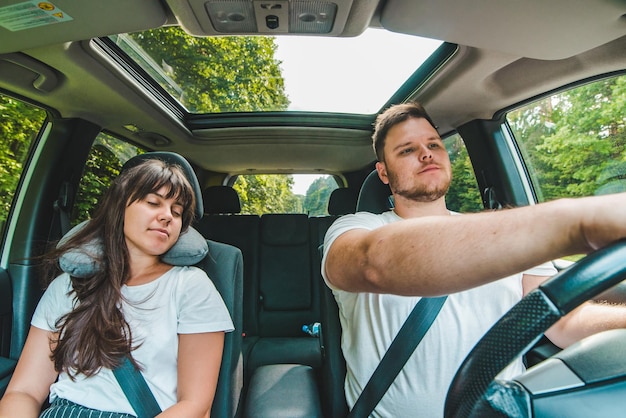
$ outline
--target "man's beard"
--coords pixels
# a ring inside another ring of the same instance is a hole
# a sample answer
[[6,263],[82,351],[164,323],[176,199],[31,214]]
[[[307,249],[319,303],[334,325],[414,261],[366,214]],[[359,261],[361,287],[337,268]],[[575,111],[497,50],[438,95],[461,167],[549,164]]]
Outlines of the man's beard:
[[387,173],[390,188],[395,195],[401,196],[406,199],[418,202],[431,202],[437,200],[446,195],[451,183],[451,179],[450,176],[446,182],[435,185],[419,185],[408,188],[400,188],[401,183],[396,175],[388,170]]

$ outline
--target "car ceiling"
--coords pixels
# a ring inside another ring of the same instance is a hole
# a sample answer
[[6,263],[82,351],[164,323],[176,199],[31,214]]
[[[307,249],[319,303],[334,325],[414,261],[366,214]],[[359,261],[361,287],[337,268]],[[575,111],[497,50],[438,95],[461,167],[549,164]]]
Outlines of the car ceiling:
[[[263,172],[316,172],[339,173],[361,169],[372,162],[373,156],[370,139],[373,115],[343,124],[340,117],[328,124],[321,116],[307,115],[305,123],[267,123],[255,124],[260,118],[250,118],[249,123],[191,130],[178,115],[145,93],[143,88],[96,51],[97,47],[87,39],[113,34],[138,31],[170,24],[181,25],[188,33],[198,36],[214,35],[202,0],[111,0],[107,2],[78,2],[71,0],[55,0],[53,4],[72,17],[72,21],[12,32],[0,26],[0,88],[54,109],[64,118],[83,118],[149,148],[176,151],[186,156],[197,166],[209,171],[226,173]],[[424,103],[443,135],[474,119],[490,119],[500,110],[566,84],[597,75],[624,70],[626,65],[626,3],[622,0],[603,0],[592,2],[581,0],[524,1],[480,0],[465,2],[451,0],[338,0],[337,26],[331,31],[331,36],[355,36],[370,25],[459,44],[458,49],[436,73],[416,89],[411,97]],[[141,132],[132,134],[122,126],[130,124],[140,127]],[[19,4],[17,0],[10,0],[2,4]]]

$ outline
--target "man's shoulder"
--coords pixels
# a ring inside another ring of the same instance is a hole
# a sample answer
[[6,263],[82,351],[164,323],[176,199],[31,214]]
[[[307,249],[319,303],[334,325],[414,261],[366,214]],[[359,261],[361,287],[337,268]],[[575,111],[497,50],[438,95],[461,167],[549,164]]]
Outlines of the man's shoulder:
[[351,229],[355,228],[374,229],[378,227],[395,221],[401,219],[392,211],[388,211],[380,214],[376,214],[368,212],[359,212],[352,214],[345,215],[337,219],[330,228],[346,228]]
[[342,216],[335,221],[326,232],[325,239],[325,249],[327,249],[337,237],[349,231],[357,229],[374,230],[387,224],[393,222],[393,216],[398,217],[391,211],[380,214],[375,214],[367,212],[359,212]]

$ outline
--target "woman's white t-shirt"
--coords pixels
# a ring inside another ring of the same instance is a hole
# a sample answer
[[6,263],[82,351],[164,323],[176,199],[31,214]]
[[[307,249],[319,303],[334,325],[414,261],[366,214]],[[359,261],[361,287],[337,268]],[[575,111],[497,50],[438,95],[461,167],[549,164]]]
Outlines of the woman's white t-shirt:
[[[223,331],[228,332],[234,329],[229,313],[219,293],[204,271],[195,267],[174,267],[162,276],[147,284],[135,286],[123,286],[121,290],[127,301],[122,301],[122,310],[132,332],[133,344],[140,346],[131,354],[143,367],[143,376],[163,411],[176,403],[178,341],[178,334],[188,334]],[[58,381],[51,386],[50,402],[59,397],[93,409],[131,414],[135,413],[110,369],[103,368],[93,376],[77,375],[74,381],[65,373],[60,373]],[[69,274],[62,274],[50,284],[39,303],[30,324],[46,331],[56,331],[55,324],[58,318],[72,310],[75,302]]]

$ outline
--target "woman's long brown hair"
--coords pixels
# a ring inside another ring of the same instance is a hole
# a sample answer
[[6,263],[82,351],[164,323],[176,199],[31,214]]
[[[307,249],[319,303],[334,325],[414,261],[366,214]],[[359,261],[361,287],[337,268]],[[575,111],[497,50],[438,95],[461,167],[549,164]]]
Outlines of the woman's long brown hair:
[[134,349],[130,327],[120,309],[122,298],[121,287],[129,278],[129,255],[124,233],[124,216],[126,207],[165,186],[169,188],[166,198],[176,198],[184,207],[181,232],[186,231],[194,217],[195,197],[192,187],[180,167],[153,158],[122,172],[114,181],[90,222],[62,245],[46,255],[47,264],[55,263],[60,255],[67,251],[97,239],[101,240],[103,247],[100,263],[101,269],[90,278],[71,277],[72,289],[70,296],[74,298],[74,309],[59,319],[56,324],[58,339],[51,342],[52,352],[51,357],[58,372],[65,371],[73,378],[74,373],[90,376],[98,372],[103,367],[112,369],[119,365],[123,357]]

